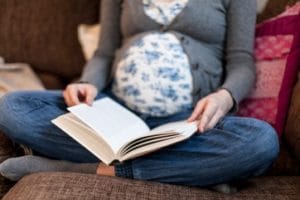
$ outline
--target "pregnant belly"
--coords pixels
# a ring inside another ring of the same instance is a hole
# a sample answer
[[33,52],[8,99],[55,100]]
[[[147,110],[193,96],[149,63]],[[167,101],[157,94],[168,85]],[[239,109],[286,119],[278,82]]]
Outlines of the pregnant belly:
[[131,46],[125,50],[123,58],[118,62],[114,78],[112,90],[115,95],[123,100],[127,106],[136,111],[144,114],[148,114],[152,116],[164,116],[171,115],[191,107],[192,101],[192,78],[190,70],[190,66],[188,58],[183,49],[180,43],[174,35],[170,33],[151,33],[133,42]]

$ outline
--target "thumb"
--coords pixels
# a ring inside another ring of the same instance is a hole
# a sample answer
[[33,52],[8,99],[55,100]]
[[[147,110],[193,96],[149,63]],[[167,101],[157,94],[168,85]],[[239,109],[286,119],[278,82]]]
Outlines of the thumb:
[[94,89],[90,88],[87,88],[86,91],[85,103],[89,105],[90,106],[92,106],[92,104],[95,98],[97,93]]

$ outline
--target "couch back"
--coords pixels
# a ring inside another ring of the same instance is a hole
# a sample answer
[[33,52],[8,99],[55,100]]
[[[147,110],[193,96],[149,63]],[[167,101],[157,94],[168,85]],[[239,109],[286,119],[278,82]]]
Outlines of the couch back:
[[8,0],[0,0],[0,56],[4,57],[7,62],[25,62],[31,64],[46,84],[47,88],[53,88],[60,87],[64,84],[80,74],[84,63],[84,59],[77,38],[77,28],[78,24],[83,23],[91,24],[97,22],[99,17],[99,0]]
[[[77,26],[81,23],[92,24],[98,22],[100,0],[7,0],[0,0],[0,56],[4,57],[7,62],[24,62],[29,63],[40,76],[47,88],[61,88],[67,83],[80,75],[84,64],[84,60],[77,37]],[[299,0],[270,0],[266,7],[266,9],[262,14],[257,17],[259,21],[275,15],[282,11],[287,3],[293,3]]]

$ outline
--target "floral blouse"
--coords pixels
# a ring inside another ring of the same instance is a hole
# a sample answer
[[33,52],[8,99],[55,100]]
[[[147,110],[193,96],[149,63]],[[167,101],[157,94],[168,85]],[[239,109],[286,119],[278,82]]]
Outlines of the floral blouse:
[[[153,32],[146,35],[139,40],[133,42],[133,45],[129,47],[124,58],[118,63],[113,83],[112,90],[115,95],[125,102],[128,107],[138,112],[154,116],[166,116],[177,113],[192,106],[192,78],[190,68],[189,60],[177,38],[172,33]],[[185,7],[188,0],[174,0],[170,1],[148,0],[143,0],[144,6],[144,11],[146,15],[160,24],[165,25],[170,24]]]

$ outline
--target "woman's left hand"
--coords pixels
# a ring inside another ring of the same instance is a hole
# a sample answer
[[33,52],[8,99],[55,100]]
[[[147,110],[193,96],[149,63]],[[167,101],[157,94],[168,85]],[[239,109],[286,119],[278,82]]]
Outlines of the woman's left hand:
[[223,89],[218,90],[218,91],[211,94],[199,100],[195,107],[193,112],[189,118],[188,117],[188,122],[193,122],[191,121],[199,120],[198,129],[202,134],[205,131],[214,127],[222,117],[224,117],[232,107],[233,105],[233,100],[230,93],[227,90]]

